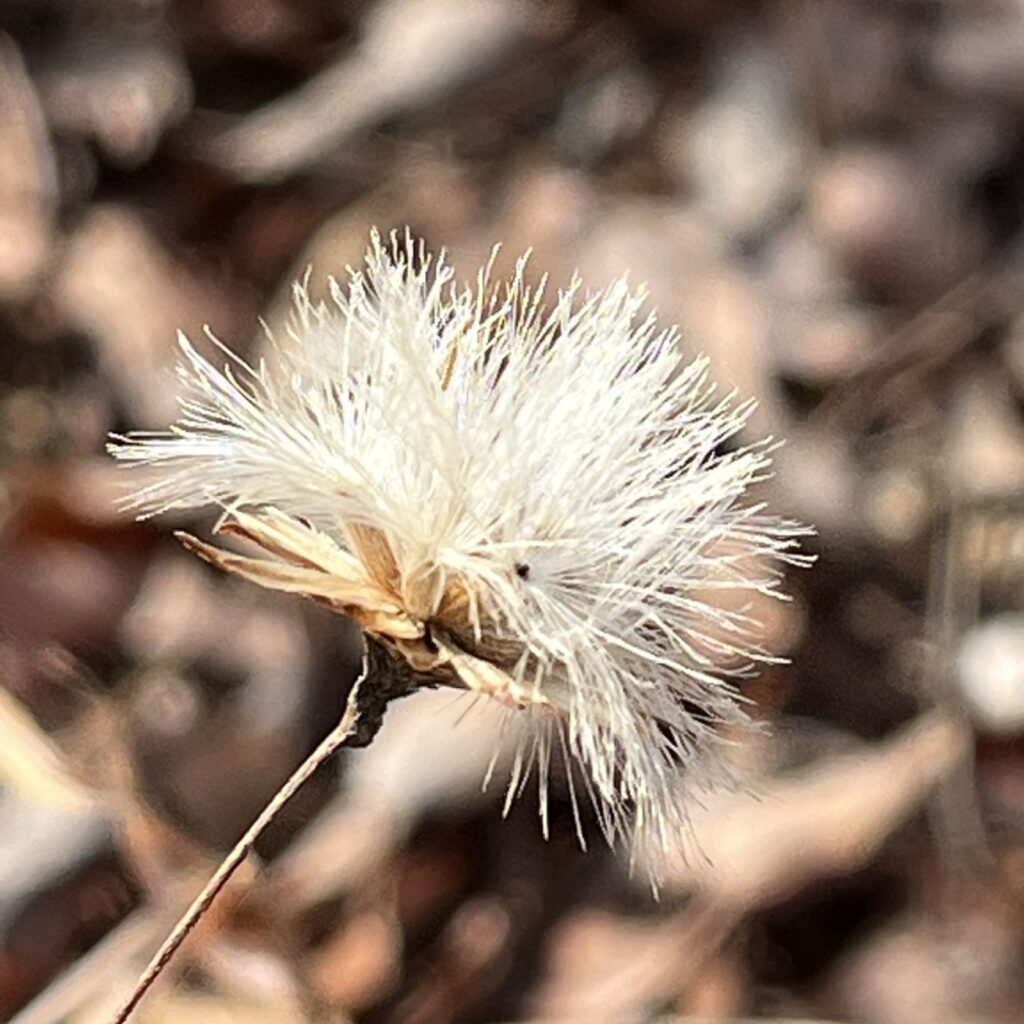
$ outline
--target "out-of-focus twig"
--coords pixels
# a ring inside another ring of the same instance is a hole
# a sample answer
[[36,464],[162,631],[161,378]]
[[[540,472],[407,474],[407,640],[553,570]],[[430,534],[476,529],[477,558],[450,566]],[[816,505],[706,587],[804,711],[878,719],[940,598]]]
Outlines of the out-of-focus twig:
[[43,268],[53,240],[52,219],[56,203],[57,169],[38,95],[26,70],[20,51],[12,39],[0,32],[0,126],[4,143],[0,150],[0,300],[23,298]]
[[797,773],[758,787],[758,793],[724,796],[694,813],[693,824],[698,844],[707,856],[681,862],[670,884],[674,887],[703,891],[712,899],[751,908],[784,900],[816,880],[847,874],[862,866],[901,823],[970,752],[970,733],[964,723],[937,712],[924,715],[887,741],[856,754],[842,754],[816,761]]
[[304,169],[364,129],[391,116],[429,106],[486,70],[524,37],[530,23],[524,4],[491,0],[391,0],[376,6],[366,25],[364,38],[356,50],[337,59],[299,90],[260,109],[227,131],[210,147],[209,158],[239,178],[252,183],[277,181]]
[[166,933],[181,912],[182,903],[176,902],[160,908],[145,908],[134,913],[43,990],[36,998],[13,1017],[10,1024],[55,1024],[78,1012],[85,1005],[92,1002],[123,976],[125,964],[144,954],[160,936]]

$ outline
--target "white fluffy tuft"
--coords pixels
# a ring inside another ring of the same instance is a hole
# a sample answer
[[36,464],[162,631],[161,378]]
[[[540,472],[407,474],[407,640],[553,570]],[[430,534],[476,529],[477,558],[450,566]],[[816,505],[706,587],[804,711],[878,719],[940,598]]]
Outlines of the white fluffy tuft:
[[705,359],[681,361],[675,333],[640,315],[645,296],[622,282],[586,295],[576,282],[547,309],[524,282],[524,260],[506,286],[491,287],[486,268],[473,288],[455,285],[450,268],[407,237],[383,242],[375,233],[364,265],[343,283],[330,279],[329,300],[315,304],[299,282],[288,337],[274,340],[266,360],[251,368],[233,356],[219,369],[181,336],[180,417],[167,434],[133,434],[110,445],[116,458],[160,471],[132,499],[146,513],[211,505],[254,511],[271,507],[317,530],[353,555],[352,527],[369,527],[386,540],[399,574],[397,588],[410,614],[429,623],[454,579],[473,596],[472,629],[463,642],[506,651],[503,664],[536,727],[517,761],[509,797],[520,791],[531,764],[538,765],[543,809],[549,761],[563,755],[579,788],[591,797],[608,840],[649,861],[683,842],[686,822],[677,787],[681,770],[700,789],[729,783],[719,728],[747,721],[740,697],[727,679],[770,657],[752,640],[751,622],[716,602],[716,591],[776,593],[781,564],[805,561],[794,549],[805,530],[743,502],[748,487],[768,474],[770,444],[734,447],[752,406],[715,393]]

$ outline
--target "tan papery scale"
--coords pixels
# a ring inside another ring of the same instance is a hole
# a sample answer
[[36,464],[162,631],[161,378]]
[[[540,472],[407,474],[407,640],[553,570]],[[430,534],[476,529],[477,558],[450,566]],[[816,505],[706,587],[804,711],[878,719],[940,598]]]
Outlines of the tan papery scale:
[[[239,537],[262,548],[272,558],[254,558],[219,548],[180,530],[176,535],[186,548],[216,567],[272,590],[301,595],[347,615],[402,656],[414,671],[434,676],[436,682],[484,694],[512,707],[551,706],[546,696],[516,681],[502,665],[463,648],[459,639],[469,640],[473,632],[471,619],[480,613],[464,582],[456,578],[447,584],[432,619],[423,614],[429,592],[438,590],[436,572],[404,585],[383,532],[360,524],[346,530],[360,550],[359,559],[348,553],[325,534],[276,509],[268,508],[254,514],[233,509],[215,526],[214,533]],[[509,654],[508,646],[481,632],[480,650]],[[415,603],[420,614],[413,614],[402,605]]]

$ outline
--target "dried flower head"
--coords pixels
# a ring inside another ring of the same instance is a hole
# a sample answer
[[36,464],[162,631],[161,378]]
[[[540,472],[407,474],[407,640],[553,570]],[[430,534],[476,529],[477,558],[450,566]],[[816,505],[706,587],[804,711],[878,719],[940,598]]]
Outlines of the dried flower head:
[[223,347],[230,364],[218,369],[181,336],[180,417],[167,434],[133,434],[110,445],[115,457],[159,471],[132,498],[144,513],[216,505],[225,510],[216,532],[240,535],[262,548],[262,558],[245,557],[189,538],[187,544],[214,564],[269,588],[306,595],[346,614],[432,677],[498,699],[530,720],[509,784],[510,801],[536,767],[544,817],[549,764],[558,755],[571,769],[567,777],[589,795],[607,840],[651,859],[678,847],[686,824],[677,784],[682,770],[698,788],[727,784],[721,727],[747,721],[731,677],[770,657],[752,640],[752,622],[720,602],[720,591],[776,593],[782,563],[803,561],[794,549],[803,529],[743,501],[748,487],[768,473],[770,444],[730,448],[753,406],[716,395],[704,359],[681,361],[675,333],[640,315],[645,297],[622,282],[585,296],[576,282],[547,309],[524,281],[525,258],[505,286],[491,286],[489,265],[472,288],[457,286],[448,267],[406,236],[383,242],[375,233],[363,268],[329,284],[329,299],[315,303],[299,282],[287,337],[269,340],[269,355],[252,368]]

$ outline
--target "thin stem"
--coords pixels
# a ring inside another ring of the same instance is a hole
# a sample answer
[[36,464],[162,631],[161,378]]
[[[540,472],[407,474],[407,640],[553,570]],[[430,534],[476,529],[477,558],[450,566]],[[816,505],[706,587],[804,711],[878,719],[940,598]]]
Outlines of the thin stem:
[[359,690],[366,677],[365,671],[350,691],[343,716],[335,727],[280,788],[221,863],[213,875],[179,920],[144,970],[130,995],[112,1020],[112,1024],[124,1024],[184,941],[204,915],[220,892],[247,857],[261,834],[298,790],[333,754],[346,745],[365,745],[367,740],[360,726],[361,711]]

